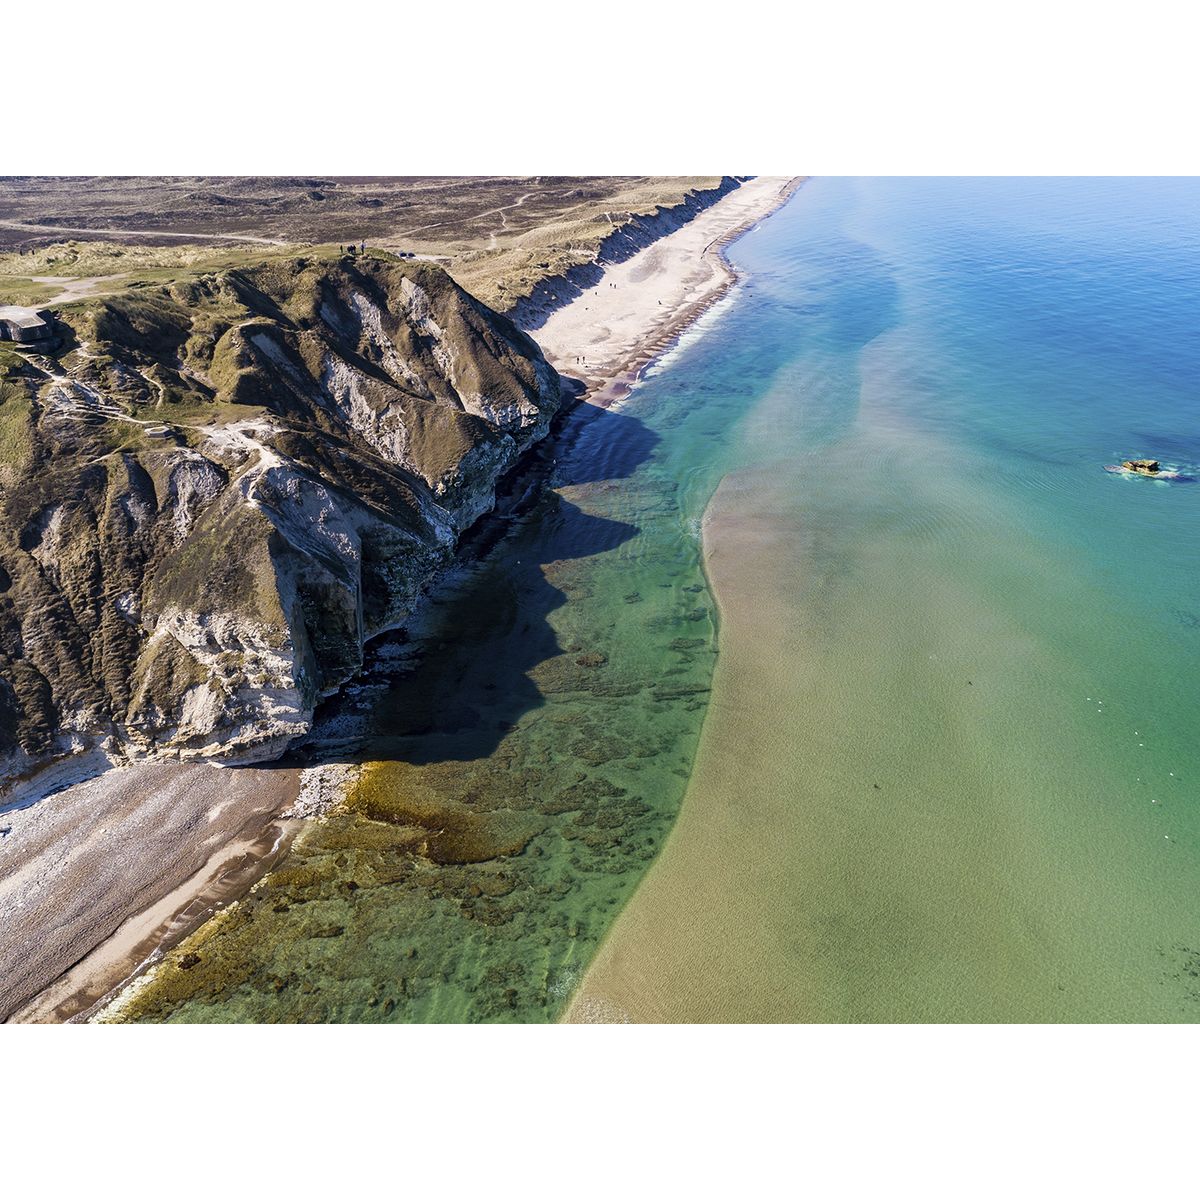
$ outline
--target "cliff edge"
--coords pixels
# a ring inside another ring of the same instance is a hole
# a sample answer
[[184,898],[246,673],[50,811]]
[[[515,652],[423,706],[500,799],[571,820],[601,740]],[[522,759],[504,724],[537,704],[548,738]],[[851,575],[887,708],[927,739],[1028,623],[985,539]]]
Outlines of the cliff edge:
[[315,704],[360,670],[364,641],[406,619],[424,588],[450,559],[461,534],[494,505],[497,481],[545,434],[560,405],[560,380],[532,340],[431,265],[349,256],[287,259],[138,288],[64,309],[57,330],[64,340],[55,353],[0,351],[0,770],[8,779],[52,756],[99,747],[111,755],[165,754],[240,762],[275,757],[310,727]]

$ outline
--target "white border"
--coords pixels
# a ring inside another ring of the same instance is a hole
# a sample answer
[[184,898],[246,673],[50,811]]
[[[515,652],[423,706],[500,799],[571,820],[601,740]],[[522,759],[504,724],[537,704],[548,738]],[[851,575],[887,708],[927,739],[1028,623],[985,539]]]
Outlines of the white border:
[[351,0],[283,6],[251,0],[164,4],[158,0],[60,1],[48,6],[13,2],[3,19],[5,132],[0,173],[342,174],[731,173],[782,174],[1187,173],[1200,167],[1194,42],[1179,3],[1143,0],[1135,7],[1059,0],[1006,0],[1005,4],[939,0],[842,0],[821,4],[760,0],[714,5],[618,0],[573,5],[554,0],[397,5]]
[[[839,1],[818,7],[749,0],[734,5],[513,3],[278,5],[226,0],[195,4],[61,0],[51,5],[12,3],[3,15],[5,132],[0,173],[426,174],[641,173],[1188,173],[1200,166],[1193,42],[1177,5],[1144,0],[1134,8],[1024,0],[995,4]],[[1164,1194],[1176,1178],[1190,1182],[1197,1035],[1194,1027],[558,1028],[24,1029],[0,1028],[5,1194],[245,1196],[259,1189],[299,1196],[762,1196],[1085,1197]]]
[[1193,1178],[1195,1028],[1063,1026],[853,1027],[247,1027],[3,1029],[0,1047],[40,1066],[5,1091],[3,1176],[7,1195],[229,1196],[518,1198],[833,1197],[1020,1200],[1168,1195]]

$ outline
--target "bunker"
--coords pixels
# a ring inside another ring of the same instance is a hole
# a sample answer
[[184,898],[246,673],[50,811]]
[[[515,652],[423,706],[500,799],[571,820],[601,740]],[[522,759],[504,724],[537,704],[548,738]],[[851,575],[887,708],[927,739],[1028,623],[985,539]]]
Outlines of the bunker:
[[0,341],[7,340],[22,343],[38,342],[48,340],[53,336],[50,323],[34,309],[12,306],[0,306]]

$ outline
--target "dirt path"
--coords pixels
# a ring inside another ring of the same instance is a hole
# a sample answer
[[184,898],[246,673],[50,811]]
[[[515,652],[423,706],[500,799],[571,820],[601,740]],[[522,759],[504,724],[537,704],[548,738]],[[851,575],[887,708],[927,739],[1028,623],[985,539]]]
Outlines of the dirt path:
[[[496,239],[499,233],[507,229],[507,219],[504,215],[507,211],[521,206],[531,197],[540,193],[535,190],[523,195],[512,204],[484,211],[469,219],[471,221],[480,220],[485,217],[497,214],[501,215],[501,224],[488,234],[488,250],[497,249]],[[446,222],[437,222],[400,231],[390,235],[384,240],[393,245],[399,240],[421,232],[443,227]],[[416,257],[425,258],[430,257],[422,255]]]
[[85,234],[121,237],[139,236],[168,238],[182,241],[213,240],[220,242],[231,241],[280,246],[294,244],[285,240],[269,238],[253,235],[229,233],[175,232],[168,231],[120,228],[72,227],[54,225],[45,225],[0,219],[0,226],[23,231],[69,234]]
[[489,235],[488,249],[493,250],[497,248],[497,240],[500,233],[506,231],[508,227],[506,214],[509,210],[521,207],[530,197],[540,193],[532,191],[523,195],[513,204],[505,206],[480,214],[481,217],[496,214],[500,215],[501,223]]
[[93,293],[100,285],[114,282],[126,277],[125,273],[88,277],[56,276],[30,276],[32,282],[43,284],[62,284],[62,291],[39,303],[38,308],[45,308],[68,303]]

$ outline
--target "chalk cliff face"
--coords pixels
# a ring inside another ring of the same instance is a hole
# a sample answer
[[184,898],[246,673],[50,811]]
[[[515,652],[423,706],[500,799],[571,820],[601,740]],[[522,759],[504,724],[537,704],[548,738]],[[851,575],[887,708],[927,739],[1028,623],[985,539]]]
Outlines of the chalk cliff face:
[[494,505],[497,482],[547,430],[560,402],[560,380],[531,340],[431,266],[344,257],[336,261],[292,260],[124,293],[67,310],[64,348],[55,356],[6,359],[0,418],[0,769],[10,775],[47,756],[97,746],[123,754],[163,753],[237,761],[274,757],[309,727],[316,702],[359,670],[364,639],[404,621],[465,530]]

